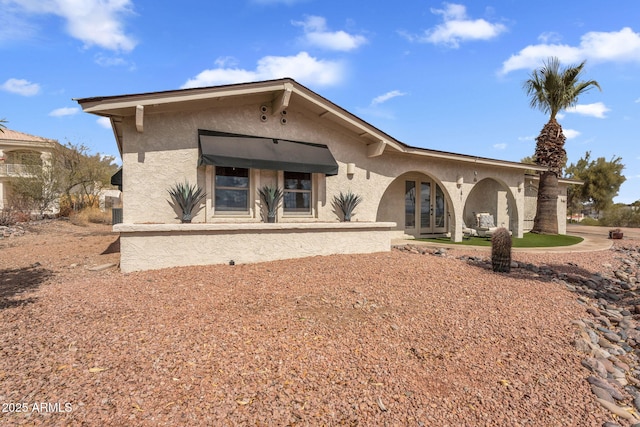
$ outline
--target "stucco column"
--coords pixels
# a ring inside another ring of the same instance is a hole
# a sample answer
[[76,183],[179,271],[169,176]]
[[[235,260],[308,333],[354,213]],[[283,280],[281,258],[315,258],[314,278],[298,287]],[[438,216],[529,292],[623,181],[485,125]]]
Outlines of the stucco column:
[[0,210],[3,210],[5,207],[4,198],[5,200],[4,187],[4,182],[2,181],[0,181]]
[[525,201],[524,180],[521,180],[515,188],[510,188],[515,200],[516,215],[517,221],[512,221],[512,224],[514,224],[514,230],[512,230],[513,237],[519,238],[523,238],[524,223],[525,211]]
[[[0,176],[6,175],[6,166],[4,165],[5,161],[5,155],[4,150],[0,149]],[[4,187],[5,185],[3,181],[0,181],[0,210],[4,209],[5,207],[5,194]]]
[[463,239],[463,233],[462,229],[465,194],[465,184],[458,185],[456,182],[443,182],[442,186],[447,193],[447,202],[449,206],[450,224],[449,226],[451,234],[451,240],[454,242],[461,242]]

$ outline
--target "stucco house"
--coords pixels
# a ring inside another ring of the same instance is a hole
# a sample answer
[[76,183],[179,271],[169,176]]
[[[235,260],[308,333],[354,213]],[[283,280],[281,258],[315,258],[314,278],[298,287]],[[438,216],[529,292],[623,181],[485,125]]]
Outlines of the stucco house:
[[[123,222],[113,226],[121,239],[121,268],[123,272],[176,266],[234,262],[240,263],[339,253],[363,253],[389,250],[391,239],[446,234],[454,241],[461,241],[465,224],[473,227],[478,212],[492,213],[497,226],[506,226],[517,238],[530,228],[535,211],[536,177],[526,172],[543,170],[534,165],[419,148],[401,142],[293,80],[286,79],[170,91],[77,99],[84,111],[110,119],[122,158]],[[186,180],[206,190],[205,204],[190,224],[182,224],[168,202],[168,188]],[[267,184],[285,189],[276,223],[266,223],[257,190]],[[363,197],[351,222],[344,222],[332,202],[335,195],[350,191]],[[562,180],[558,206],[559,231],[566,232],[566,181]]]
[[[29,165],[40,164],[44,166],[50,161],[57,142],[53,140],[16,131],[9,129],[4,129],[0,134],[0,210],[6,209],[10,208],[11,191],[9,183],[12,177],[29,175],[29,169],[25,165],[25,160]],[[51,213],[55,213],[58,208],[51,206]]]

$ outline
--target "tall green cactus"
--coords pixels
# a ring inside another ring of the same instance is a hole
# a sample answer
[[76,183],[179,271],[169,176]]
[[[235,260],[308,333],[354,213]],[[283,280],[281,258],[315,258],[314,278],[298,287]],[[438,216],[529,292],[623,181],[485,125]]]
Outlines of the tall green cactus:
[[509,273],[511,266],[511,251],[512,245],[511,236],[508,230],[504,227],[500,227],[492,234],[491,243],[492,248],[491,252],[492,268],[494,272],[502,272]]

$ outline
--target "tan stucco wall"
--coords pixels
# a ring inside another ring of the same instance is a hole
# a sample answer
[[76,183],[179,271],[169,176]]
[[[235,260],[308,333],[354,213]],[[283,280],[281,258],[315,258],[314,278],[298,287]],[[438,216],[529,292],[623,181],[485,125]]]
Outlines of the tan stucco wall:
[[217,264],[227,264],[232,260],[236,263],[250,263],[322,255],[382,252],[390,250],[391,240],[390,229],[396,225],[391,223],[277,224],[156,224],[132,225],[122,224],[114,226],[114,230],[120,233],[121,271],[125,272],[181,266]]
[[[260,100],[254,100],[244,105],[223,103],[218,107],[202,111],[177,111],[162,113],[144,113],[144,132],[137,132],[133,117],[123,118],[123,147],[124,223],[178,223],[177,214],[169,207],[167,189],[176,182],[186,179],[208,190],[209,196],[206,207],[194,218],[194,222],[236,221],[243,222],[260,221],[259,202],[254,193],[249,216],[233,218],[214,217],[211,199],[212,167],[198,167],[198,128],[327,144],[339,165],[339,175],[331,177],[317,176],[313,218],[279,218],[288,221],[334,221],[338,219],[331,202],[333,195],[350,190],[362,196],[363,202],[356,209],[353,221],[392,221],[397,223],[396,236],[404,232],[403,183],[396,178],[408,172],[427,175],[440,185],[445,193],[450,214],[448,228],[455,240],[462,240],[461,228],[463,209],[480,211],[469,206],[479,201],[490,202],[487,211],[496,213],[498,223],[508,224],[515,236],[521,237],[523,232],[524,191],[518,191],[518,184],[524,181],[523,170],[469,162],[454,161],[409,154],[399,154],[388,149],[380,156],[367,158],[367,144],[374,143],[347,131],[344,127],[304,110],[288,109],[286,125],[281,124],[280,117],[268,115],[267,121],[260,121]],[[278,174],[272,171],[253,171],[253,188],[278,180]],[[401,190],[399,201],[380,207],[383,195],[392,184]],[[484,191],[471,191],[484,183],[487,178],[491,178],[490,195]],[[347,163],[355,163],[355,174],[347,176]]]

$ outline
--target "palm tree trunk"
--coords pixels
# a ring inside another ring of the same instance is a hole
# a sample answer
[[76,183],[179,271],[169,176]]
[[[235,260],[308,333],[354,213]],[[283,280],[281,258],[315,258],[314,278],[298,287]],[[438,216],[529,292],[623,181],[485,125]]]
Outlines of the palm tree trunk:
[[531,232],[543,234],[558,234],[558,219],[557,214],[558,192],[558,178],[554,172],[545,171],[540,176],[538,191],[536,215],[534,219],[534,224]]
[[546,234],[558,234],[558,219],[557,214],[558,192],[558,177],[562,175],[562,170],[566,162],[566,152],[564,148],[565,137],[563,134],[561,125],[553,117],[544,126],[536,140],[535,162],[540,165],[548,167],[548,170],[540,174],[537,202],[536,215],[534,219],[534,224],[532,232]]

